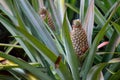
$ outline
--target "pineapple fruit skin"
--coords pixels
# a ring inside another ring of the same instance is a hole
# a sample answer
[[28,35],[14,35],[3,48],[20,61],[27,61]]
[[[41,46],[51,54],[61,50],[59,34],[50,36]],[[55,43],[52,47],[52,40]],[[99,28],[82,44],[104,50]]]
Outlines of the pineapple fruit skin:
[[43,9],[42,7],[39,13],[41,17],[45,22],[46,20],[46,22],[50,28],[54,31],[55,31],[55,28],[54,23],[52,19],[51,15],[44,6]]
[[88,48],[88,44],[87,37],[85,30],[83,29],[81,24],[79,20],[74,20],[73,23],[72,28],[73,26],[73,28],[70,35],[71,37],[72,42],[73,46],[73,47],[75,51],[78,56],[83,55]]

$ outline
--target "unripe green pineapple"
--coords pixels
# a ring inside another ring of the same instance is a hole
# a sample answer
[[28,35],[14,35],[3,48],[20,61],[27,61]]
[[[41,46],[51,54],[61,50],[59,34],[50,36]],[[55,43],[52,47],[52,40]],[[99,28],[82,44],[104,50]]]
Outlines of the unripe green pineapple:
[[73,47],[75,51],[78,55],[82,55],[84,52],[85,54],[85,52],[88,48],[87,36],[84,29],[83,29],[81,24],[79,20],[77,19],[73,21],[73,26],[72,24],[73,30],[71,32],[71,38],[73,46]]
[[46,20],[46,22],[50,28],[54,31],[55,31],[55,27],[51,16],[50,14],[44,6],[42,9],[41,7],[40,13],[39,13],[41,17],[45,22]]

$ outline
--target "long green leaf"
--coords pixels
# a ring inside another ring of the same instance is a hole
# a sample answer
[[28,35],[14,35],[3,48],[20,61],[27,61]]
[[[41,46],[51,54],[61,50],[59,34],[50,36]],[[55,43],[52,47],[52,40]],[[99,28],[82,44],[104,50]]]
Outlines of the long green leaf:
[[[15,47],[10,46],[9,48],[8,46],[5,52],[6,54],[10,54],[8,53]],[[12,45],[17,45],[18,43],[18,41],[14,40],[10,43],[12,43]],[[20,47],[21,47],[21,46],[20,45]]]
[[102,28],[95,38],[92,45],[91,45],[89,53],[86,60],[85,59],[84,68],[83,66],[81,74],[83,78],[83,80],[86,80],[86,76],[93,63],[95,55],[97,49],[97,45],[98,45],[100,41],[103,37],[105,35],[108,24],[110,21],[112,17],[116,11],[119,6],[120,0],[117,5],[112,12],[106,23]]
[[42,72],[41,72],[39,68],[34,68],[36,67],[32,66],[26,62],[22,60],[16,58],[12,56],[5,54],[1,52],[0,51],[0,56],[9,60],[17,64],[23,68],[29,71],[30,72],[39,79],[46,80],[52,80],[49,76]]
[[90,71],[88,73],[86,80],[99,80],[98,77],[99,79],[100,71],[102,71],[102,69],[108,64],[106,63],[102,63],[97,65],[96,65],[90,69]]
[[[119,69],[120,63],[115,63],[117,64],[111,64],[109,68],[109,70],[113,71],[114,72],[115,72]],[[112,74],[108,71],[107,71],[104,76],[105,80],[108,80]]]
[[119,69],[116,73],[111,76],[108,80],[120,80],[120,71]]
[[[115,58],[109,61],[110,62],[102,63],[98,64],[92,67],[88,73],[87,76],[86,80],[99,80],[100,76],[99,78],[100,72],[101,71],[102,71],[105,66],[111,64],[112,63],[116,64],[114,63],[119,63],[120,62],[120,58]],[[117,79],[112,79],[115,80]],[[108,80],[107,78],[106,80]],[[114,74],[114,76],[115,76],[115,75]]]
[[38,14],[36,13],[27,0],[15,0],[17,4],[18,2],[19,4],[18,3],[19,7],[21,7],[22,10],[32,25],[32,27],[33,25],[32,30],[33,28],[38,36],[37,37],[38,39],[42,39],[42,41],[46,44],[48,48],[52,50],[57,56],[59,52],[58,51],[56,47],[54,42],[53,41],[51,36],[45,27],[42,20]]
[[79,10],[74,6],[68,3],[65,3],[65,5],[78,14],[79,14]]
[[32,5],[36,12],[40,11],[39,10],[39,7],[38,0],[32,0]]
[[[26,41],[32,40],[32,45],[34,45],[35,48],[41,52],[41,48],[43,48],[44,49],[43,54],[45,52],[46,53],[46,50],[48,54],[50,54],[48,55],[51,60],[53,60],[54,63],[57,58],[54,54],[54,53],[51,53],[51,51],[50,50],[47,50],[48,48],[46,49],[46,47],[44,48],[44,47],[41,47],[41,43],[39,44],[40,41],[37,40],[37,42],[36,42],[36,39],[33,39],[33,36],[32,37],[30,36],[29,38],[27,38],[27,40]],[[18,30],[16,30],[14,26],[9,23],[10,22],[3,17],[3,16],[0,15],[0,21],[8,30],[10,30],[11,33],[16,36],[16,32],[19,32]],[[64,77],[61,76],[64,79],[65,78],[65,79],[68,79],[71,78],[70,72],[68,71],[67,67],[63,63],[60,63],[60,69],[63,74],[60,75],[63,75]],[[21,34],[24,34],[25,39],[26,37],[28,37],[29,34],[23,29],[21,31],[22,31]],[[33,58],[33,62],[34,62],[34,59],[30,52],[30,54],[28,53],[29,55],[28,55],[32,61],[32,58]],[[22,43],[23,44],[22,47],[26,46],[24,43]],[[21,39],[16,38],[18,41],[21,40]],[[26,50],[28,47],[24,48]],[[53,66],[55,65],[52,62]],[[66,76],[65,74],[69,74]],[[40,48],[38,49],[38,47]],[[34,55],[35,53],[33,53]],[[27,50],[26,53],[27,53]],[[56,70],[59,71],[59,70]],[[42,44],[42,45],[44,45]],[[30,51],[28,50],[28,51]],[[12,32],[11,31],[12,31]],[[27,34],[27,35],[26,35]],[[21,42],[21,41],[20,41]],[[50,55],[50,56],[49,55]],[[48,61],[49,62],[49,61]]]
[[[95,9],[95,23],[99,24],[100,29],[102,27],[102,25],[103,27],[106,22],[107,21],[102,14],[95,5],[94,11]],[[113,33],[113,29],[111,27],[108,32],[107,31],[106,35],[109,39],[111,37],[111,33]],[[110,26],[109,24],[108,26]]]
[[27,80],[28,78],[22,69],[18,68],[15,69],[14,67],[13,69],[6,70],[16,79],[14,80],[18,80],[22,79]]
[[55,23],[57,33],[60,34],[60,30],[62,26],[62,19],[61,21],[59,17],[60,15],[56,9],[57,9],[54,4],[54,1],[52,0],[48,0],[48,2],[49,6],[48,4],[50,11],[51,9],[51,14],[53,19]]
[[87,11],[84,21],[84,25],[83,26],[87,34],[87,38],[89,46],[91,45],[92,40],[92,36],[94,24],[94,0],[91,0],[90,4]]
[[22,47],[18,45],[8,44],[0,43],[0,46],[9,46],[17,48],[22,48]]
[[60,20],[63,24],[65,10],[65,0],[57,0],[55,1],[57,5],[56,8],[58,9],[56,9],[59,14],[60,17],[61,15]]
[[[108,46],[106,48],[106,52],[114,52],[116,47],[117,41],[119,40],[119,36],[117,32],[115,31],[114,31],[111,38],[110,39]],[[101,61],[105,62],[109,61],[113,56],[113,54],[106,54],[103,56],[103,60]]]
[[[102,9],[103,12],[106,13],[108,9],[107,6],[106,8],[104,3],[103,5],[104,1],[95,0],[96,5],[101,9]],[[106,6],[108,4],[107,2]]]
[[[77,9],[74,7],[77,6],[76,4],[77,4],[77,2],[80,2],[76,0],[65,0],[67,2],[65,3],[66,6],[69,7],[69,8],[67,8],[67,15],[70,22],[73,20],[74,17],[76,17],[76,15],[74,15],[75,14],[75,11],[77,11],[77,17],[79,16],[79,8],[78,8],[78,12]],[[67,3],[68,5],[66,5]],[[74,11],[74,10],[76,10]],[[79,5],[79,4],[78,4]],[[69,8],[70,8],[70,9]]]
[[[5,27],[13,36],[17,36],[17,35],[13,29],[14,28],[14,24],[13,26],[10,21],[9,21],[1,15],[0,16],[0,21]],[[35,62],[35,58],[32,56],[33,52],[32,55],[29,49],[28,51],[28,49],[24,42],[20,39],[16,38],[17,40],[26,52],[30,58],[31,60],[31,61]]]
[[54,38],[54,40],[56,43],[58,49],[60,53],[60,54],[64,55],[65,58],[65,53],[62,47],[63,43],[62,45],[60,38],[54,34],[54,33],[46,23],[45,24],[46,26],[49,30],[51,34]]
[[120,35],[120,25],[116,24],[118,23],[112,22],[113,25],[118,34]]
[[70,36],[70,34],[67,22],[66,17],[66,15],[65,15],[62,29],[62,37],[65,49],[66,53],[67,61],[69,65],[72,72],[73,79],[75,80],[79,80],[78,66],[78,60],[76,55],[75,54],[72,44]]
[[113,3],[110,9],[109,9],[105,15],[105,18],[107,18],[114,8],[117,4],[117,0],[114,4]]
[[0,79],[3,80],[16,80],[16,78],[12,78],[14,77],[4,75],[0,75]]
[[[24,21],[24,15],[22,13],[21,9],[17,3],[15,2],[14,1],[14,6],[16,14],[16,18],[17,18],[19,24],[18,25],[25,30],[29,29],[28,28],[27,26],[31,26],[26,24],[29,24],[27,20],[25,19]],[[36,49],[34,48],[30,45],[29,44],[27,41],[23,41],[24,43],[32,54],[33,52],[34,54],[33,53],[31,57],[34,57],[36,61],[37,60],[39,63],[40,61],[42,65],[42,63],[40,57],[36,57],[39,56],[37,53]],[[28,52],[27,54],[29,55]]]
[[24,29],[26,30],[24,21],[22,19],[22,12],[19,6],[15,1],[13,5],[14,5],[14,10],[16,14],[16,17],[18,21],[18,25],[19,25]]
[[85,10],[85,0],[81,0],[80,3],[80,14],[79,12],[81,23],[83,24],[84,19],[85,15],[84,11],[85,13],[84,8]]
[[11,15],[0,3],[0,10],[2,10],[11,20],[15,23],[13,24],[17,24],[17,21],[13,15]]
[[[54,53],[50,50],[38,40],[23,30],[24,29],[18,28],[18,32],[19,30],[22,37],[23,35],[23,39],[24,37],[29,43],[30,41],[30,44],[34,46],[44,57],[51,65],[53,65],[54,68],[54,64],[53,64],[56,60],[57,58],[55,54],[54,56]],[[60,67],[59,67],[63,75],[61,76],[64,76],[66,79],[70,79],[71,77],[67,68],[63,63],[62,61],[60,64]],[[67,74],[69,75],[64,75]],[[51,61],[52,61],[52,62],[51,63]]]
[[[18,33],[25,39],[35,48],[39,51],[42,55],[49,63],[50,64],[54,67],[54,62],[56,61],[57,57],[54,53],[43,44],[37,39],[28,33],[23,30],[22,28],[18,27],[17,30],[18,28]],[[61,73],[61,78],[62,76],[64,80],[64,78],[67,79],[71,79],[71,76],[69,71],[68,70],[66,65],[64,64],[63,63],[62,61],[59,65],[60,65],[58,72],[60,70],[62,74]],[[64,75],[67,74],[69,75]]]

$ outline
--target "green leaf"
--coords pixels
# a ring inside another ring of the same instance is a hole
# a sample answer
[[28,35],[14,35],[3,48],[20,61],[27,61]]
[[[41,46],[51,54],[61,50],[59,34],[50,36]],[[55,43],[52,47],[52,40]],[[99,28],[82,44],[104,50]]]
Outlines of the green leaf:
[[6,46],[18,48],[22,48],[22,47],[18,45],[8,44],[0,43],[0,46]]
[[79,10],[74,6],[68,3],[65,3],[65,5],[78,14],[79,14]]
[[36,32],[37,36],[35,36],[39,39],[43,39],[41,40],[46,44],[48,48],[52,50],[57,56],[58,54],[59,53],[57,48],[56,47],[54,42],[51,36],[45,27],[41,18],[34,10],[27,0],[15,0],[17,4],[18,3],[20,4],[18,4],[20,8],[21,8],[23,12],[26,16],[27,18],[30,22],[33,27],[30,28],[32,29]]
[[[109,70],[113,72],[117,72],[115,71],[119,70],[120,64],[119,62],[114,64],[109,65],[109,66],[108,70]],[[104,74],[104,76],[105,80],[108,80],[112,74],[108,71]]]
[[99,80],[98,77],[99,79],[100,71],[102,71],[102,69],[109,63],[102,63],[97,65],[96,65],[90,69],[90,71],[88,73],[86,80]]
[[[7,19],[1,15],[0,16],[0,21],[5,27],[13,36],[17,36],[17,35],[14,28],[15,26],[11,24],[11,22],[7,20],[9,19]],[[32,55],[34,54],[30,52],[32,50],[29,50],[25,43],[20,39],[16,38],[16,39],[20,44],[26,52],[29,57],[31,60],[31,61],[35,62],[35,59]]]
[[111,76],[108,80],[120,80],[120,71],[119,69],[116,73]]
[[[42,43],[37,39],[33,36],[28,33],[21,28],[19,26],[17,29],[19,34],[32,45],[35,49],[39,51],[43,57],[47,60],[48,63],[54,67],[54,62],[56,61],[57,57],[55,54]],[[71,79],[71,76],[66,65],[61,61],[62,62],[58,65],[60,66],[59,69],[61,71],[62,75],[60,75],[64,78],[63,79],[65,78],[66,79]],[[65,75],[66,74],[68,75]]]
[[87,39],[89,46],[91,45],[92,41],[92,36],[94,24],[94,0],[93,0],[90,2],[90,6],[89,4],[86,15],[84,21],[83,27],[85,30],[87,35]]
[[46,27],[47,27],[51,34],[54,38],[54,40],[58,49],[60,53],[60,54],[64,55],[65,58],[65,53],[62,46],[63,46],[61,39],[57,36],[55,34],[45,22]]
[[[22,36],[26,39],[27,43],[26,45],[26,42],[21,40],[21,38],[17,38],[17,37],[16,38],[23,48],[23,50],[24,48],[26,52],[32,61],[35,62],[35,59],[39,57],[38,56],[36,57],[33,56],[37,53],[34,53],[33,48],[33,47],[39,51],[41,53],[41,48],[43,51],[42,52],[44,53],[43,56],[45,56],[45,55],[49,57],[48,59],[47,57],[47,61],[50,62],[51,62],[52,59],[52,64],[51,64],[54,68],[54,62],[55,62],[57,58],[56,55],[53,55],[55,54],[44,45],[44,47],[40,47],[44,44],[40,43],[40,41],[36,39],[34,38],[36,37],[31,36],[26,30],[22,29],[17,30],[13,24],[11,24],[11,22],[2,16],[0,14],[0,22],[10,31],[13,36],[14,36],[18,36],[17,35],[19,31],[20,36]],[[66,79],[71,79],[72,76],[71,75],[66,65],[61,62],[60,65],[60,69],[56,70],[59,75],[63,80]],[[32,45],[32,47],[29,46],[28,43]],[[45,54],[46,53],[47,51],[47,54]],[[67,74],[69,75],[66,75]]]
[[25,71],[19,68],[14,68],[12,69],[7,70],[15,79],[16,80],[25,79],[23,80],[28,80],[28,75],[27,77],[25,72],[23,72]]
[[62,25],[62,20],[58,17],[60,16],[59,11],[58,13],[56,6],[55,8],[54,1],[52,0],[48,0],[48,6],[51,12],[52,17],[55,23],[56,29],[56,31],[59,35],[60,33],[60,32]]
[[[109,44],[107,46],[105,51],[110,52],[114,52],[117,44],[118,39],[119,41],[119,36],[117,32],[115,31],[114,31],[111,38],[110,37]],[[113,56],[113,54],[105,54],[103,57],[103,58],[102,62],[106,62],[110,60]]]
[[[103,25],[104,27],[104,23],[105,24],[107,20],[106,19],[95,5],[94,11],[95,9],[95,23],[99,24],[100,29]],[[111,37],[111,33],[113,33],[113,31],[112,27],[107,31],[106,35],[109,39]],[[112,25],[108,24],[109,27]]]
[[[98,7],[105,13],[107,12],[108,8],[104,6],[110,3],[105,4],[104,1],[102,1],[96,0],[95,2]],[[104,3],[104,4],[103,5],[103,3]]]
[[26,30],[24,21],[22,19],[22,12],[19,6],[15,1],[14,4],[14,8],[15,14],[18,22],[18,26],[19,24],[22,28]]
[[[2,52],[0,52],[0,56],[9,60],[17,64],[24,69],[28,70],[30,72],[39,79],[46,80],[52,80],[49,76],[42,72],[41,72],[39,68],[35,68],[35,67],[22,60],[16,58],[12,56],[5,54]],[[39,73],[39,74],[38,75],[38,73]]]
[[[78,5],[79,5],[77,2],[80,2],[78,0],[65,0],[66,3],[65,4],[67,3],[67,4],[69,4],[70,6],[68,6],[66,5],[67,7],[69,7],[69,8],[67,8],[67,15],[69,20],[70,20],[71,23],[72,21],[76,17],[77,18],[79,16],[79,8],[78,8]],[[77,17],[76,17],[76,15],[74,15],[75,14],[75,11],[72,10],[72,6],[74,10],[76,9],[76,10],[78,10],[77,12],[78,12]],[[71,6],[71,7],[70,7]],[[78,9],[77,9],[78,8]]]
[[37,13],[39,10],[39,6],[38,1],[40,0],[32,0],[32,2],[31,2],[33,7]]
[[[5,64],[0,64],[0,70],[8,70],[14,68],[23,68],[17,64],[13,63],[8,60],[5,61],[8,62],[4,65]],[[40,67],[40,64],[38,63],[27,63],[35,67]],[[44,68],[40,68],[41,72]]]
[[[6,54],[9,54],[14,47],[15,46],[9,46],[11,47],[7,47],[7,49],[5,51]],[[12,45],[17,45],[18,43],[18,41],[14,40],[10,42]],[[21,47],[20,45],[19,47]]]
[[109,54],[120,54],[120,52],[97,52],[96,54],[100,55]]
[[79,65],[78,64],[78,60],[73,48],[70,36],[69,27],[68,23],[67,25],[66,15],[65,13],[65,15],[62,29],[62,39],[64,44],[66,55],[67,61],[70,67],[72,74],[74,80],[79,80],[79,75],[78,71]]
[[119,35],[120,35],[120,25],[116,24],[118,23],[112,22],[112,24]]
[[120,58],[116,58],[109,60],[109,63],[115,63],[120,62]]
[[15,17],[11,14],[0,4],[0,10],[1,10],[12,20],[14,24],[17,24],[17,21]]
[[57,0],[55,1],[56,5],[56,9],[59,14],[60,18],[59,16],[61,22],[63,23],[65,10],[66,9],[65,6],[65,0]]
[[80,18],[82,25],[85,17],[85,9],[84,11],[85,7],[85,0],[81,0],[80,3],[80,14],[79,12],[80,16]]
[[[87,76],[86,80],[99,80],[100,71],[102,71],[105,66],[111,64],[112,63],[116,64],[114,63],[119,63],[120,62],[120,58],[115,58],[111,60],[107,63],[101,63],[96,65],[91,68],[87,75]],[[111,79],[114,80],[118,80],[116,79]],[[115,75],[114,74],[114,76],[115,76]],[[108,80],[108,79],[107,78],[107,80]]]
[[105,34],[107,29],[108,24],[110,21],[112,17],[115,13],[119,6],[120,0],[117,5],[112,12],[104,26],[102,28],[97,35],[94,40],[92,46],[91,44],[90,49],[87,57],[82,68],[81,74],[83,78],[83,80],[86,80],[86,76],[93,63],[95,55],[97,48],[97,46]]
[[[0,75],[0,79],[3,80],[16,80],[16,78],[10,77],[12,76]],[[17,80],[18,80],[18,79],[17,78]]]

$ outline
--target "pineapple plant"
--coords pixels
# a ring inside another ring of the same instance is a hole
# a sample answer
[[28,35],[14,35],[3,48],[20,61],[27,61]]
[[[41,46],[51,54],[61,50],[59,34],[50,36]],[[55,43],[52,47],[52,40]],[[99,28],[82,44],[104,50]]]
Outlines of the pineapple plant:
[[77,55],[81,56],[79,55],[83,55],[88,48],[88,44],[87,37],[85,30],[83,29],[79,19],[75,20],[74,19],[72,26],[73,29],[72,30],[70,36],[71,34],[71,38],[74,49],[77,54]]
[[[1,42],[7,39],[3,37],[0,37],[0,76],[0,80],[120,80],[119,73],[120,60],[119,56],[120,48],[119,39],[120,29],[119,18],[120,14],[119,10],[120,0],[95,0],[97,1],[91,0],[0,0],[0,21],[1,25],[0,30],[0,35],[4,35],[1,27],[6,28],[5,29],[10,36],[6,36],[9,38],[13,37],[10,41],[8,38],[6,43]],[[84,57],[84,61],[82,63],[79,63],[78,55],[80,57],[86,53]],[[101,43],[105,43],[107,39],[107,46],[101,47],[97,46]],[[44,7],[39,5],[44,4]],[[18,50],[20,51],[18,55]]]

